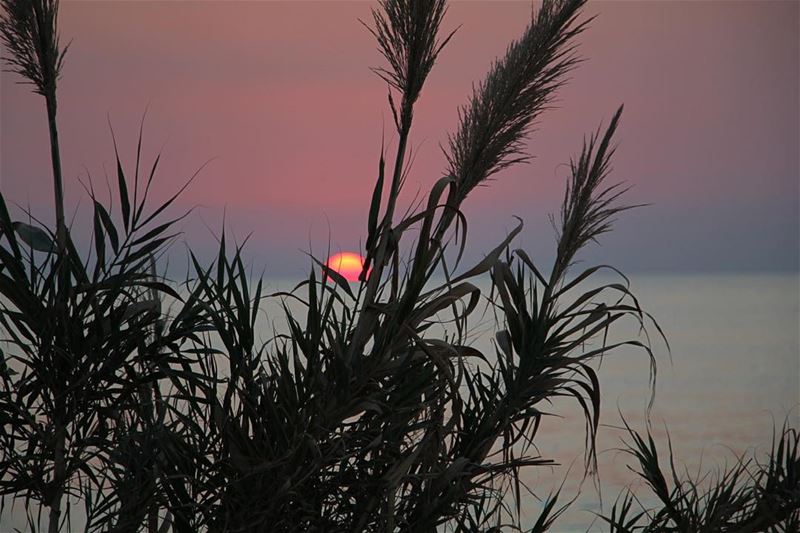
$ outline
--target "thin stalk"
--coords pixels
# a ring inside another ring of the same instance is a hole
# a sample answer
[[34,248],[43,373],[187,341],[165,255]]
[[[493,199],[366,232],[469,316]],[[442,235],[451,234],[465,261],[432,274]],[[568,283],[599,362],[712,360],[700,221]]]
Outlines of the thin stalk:
[[[400,186],[413,113],[413,105],[404,98],[402,109],[401,128],[391,186],[385,214],[381,224],[382,230],[372,270],[368,280],[361,312],[362,317],[366,314],[374,303],[382,276],[382,272],[387,260],[386,255],[394,211],[400,190]],[[349,355],[352,362],[356,352],[362,351],[367,338],[366,329],[370,320],[359,319],[354,333]]]
[[55,87],[53,87],[52,92],[46,96],[48,121],[50,138],[51,158],[53,172],[54,188],[54,198],[56,218],[56,239],[59,256],[62,257],[66,246],[66,229],[64,213],[63,185],[58,131],[56,118],[57,110],[55,91]]
[[[148,424],[152,426],[156,423],[155,417],[156,401],[156,388],[159,383],[155,381],[146,385],[146,408],[148,420]],[[147,520],[147,529],[148,533],[158,533],[158,511],[159,513],[158,499],[149,506]],[[158,282],[155,260],[152,254],[150,257],[149,274],[153,282]],[[151,287],[146,294],[151,300],[159,302],[159,313],[161,300],[156,290]],[[154,342],[158,340],[159,330],[153,328],[150,334],[150,338]],[[144,371],[145,375],[155,370],[155,363],[148,363],[148,367]],[[154,475],[154,484],[157,477],[158,475]]]
[[[57,266],[60,289],[57,293],[56,303],[58,316],[66,317],[66,304],[68,280],[68,270],[65,263],[66,241],[66,229],[64,213],[63,184],[57,121],[57,111],[56,88],[54,82],[45,94],[50,138],[51,158],[53,173],[55,210],[56,216],[56,241],[58,257]],[[63,421],[65,417],[57,415],[55,423],[54,475],[52,480],[53,486],[53,496],[50,504],[48,533],[58,533],[61,514],[61,505],[63,497],[66,479],[66,462],[65,458],[66,436],[66,427]],[[65,340],[67,331],[61,331],[62,336]],[[62,329],[66,329],[66,323],[62,323]]]
[[[54,84],[45,97],[46,98],[54,187],[54,198],[56,217],[56,241],[58,257],[57,266],[60,289],[57,294],[56,303],[58,316],[66,317],[66,303],[68,279],[68,270],[65,263],[66,241],[66,229],[64,213],[63,186],[59,141],[57,123],[57,109],[55,89]],[[66,427],[63,421],[64,417],[57,414],[55,425],[54,473],[52,481],[53,487],[52,498],[50,504],[48,533],[58,533],[61,516],[61,507],[66,481],[66,461],[65,457],[66,437]],[[65,340],[67,331],[61,331],[62,336]],[[66,329],[65,322],[61,328]]]
[[54,452],[54,472],[52,481],[53,487],[53,495],[51,500],[47,505],[50,507],[48,533],[58,533],[61,516],[61,503],[63,498],[66,473],[65,449],[66,443],[66,427],[60,418],[56,422],[55,436],[56,440]]
[[148,533],[158,533],[158,507],[153,504],[148,511],[147,525],[147,529]]

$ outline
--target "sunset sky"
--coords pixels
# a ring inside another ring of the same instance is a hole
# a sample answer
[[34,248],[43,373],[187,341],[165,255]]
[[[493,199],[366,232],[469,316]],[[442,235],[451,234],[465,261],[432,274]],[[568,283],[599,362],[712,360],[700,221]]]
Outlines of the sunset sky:
[[[139,120],[148,106],[144,146],[146,165],[163,146],[163,163],[154,195],[163,199],[212,157],[176,210],[197,207],[183,224],[187,244],[204,251],[212,247],[225,215],[226,228],[241,239],[251,232],[250,251],[254,264],[280,276],[306,271],[308,246],[324,257],[329,239],[333,250],[357,250],[366,235],[367,210],[376,173],[383,129],[391,152],[395,141],[385,85],[368,67],[383,65],[372,37],[357,19],[369,20],[370,2],[172,2],[65,1],[61,8],[62,41],[71,41],[59,92],[60,128],[68,206],[88,206],[78,179],[92,179],[96,190],[105,190],[104,168],[113,177],[113,150],[107,119],[113,123],[125,163],[132,166]],[[749,271],[798,269],[798,238],[800,2],[733,2],[592,1],[584,14],[598,16],[579,40],[579,53],[587,59],[573,74],[554,108],[543,116],[528,145],[534,161],[499,174],[489,187],[476,190],[465,206],[470,225],[470,257],[481,257],[514,226],[513,214],[525,219],[526,227],[519,242],[544,261],[550,258],[554,235],[546,215],[559,209],[569,158],[579,150],[583,138],[625,104],[613,177],[633,184],[628,201],[652,205],[622,215],[614,232],[586,257],[637,271]],[[491,63],[522,30],[531,14],[530,2],[453,2],[444,22],[445,30],[461,26],[434,68],[416,110],[411,140],[417,157],[407,184],[406,201],[425,191],[444,172],[445,162],[439,147],[457,127],[457,111]],[[0,183],[6,199],[31,207],[46,220],[53,201],[43,100],[18,82],[18,76],[3,72],[0,129]]]

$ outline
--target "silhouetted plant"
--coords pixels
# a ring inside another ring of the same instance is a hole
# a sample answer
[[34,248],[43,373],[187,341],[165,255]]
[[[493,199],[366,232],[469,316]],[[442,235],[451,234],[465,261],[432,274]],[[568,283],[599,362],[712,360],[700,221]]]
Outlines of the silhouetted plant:
[[[669,455],[670,472],[665,474],[659,463],[661,459],[655,442],[649,432],[646,439],[627,426],[631,440],[625,450],[638,461],[639,470],[634,470],[648,485],[656,499],[656,505],[650,506],[642,503],[638,497],[629,491],[620,495],[609,516],[601,516],[610,526],[611,533],[708,531],[721,532],[784,532],[800,530],[800,441],[797,430],[784,426],[779,436],[774,441],[766,463],[740,458],[735,465],[713,475],[705,475],[696,479],[681,477],[677,472],[670,442]],[[633,511],[634,501],[642,509],[638,512]]]
[[[246,267],[243,244],[230,248],[223,228],[217,257],[208,264],[189,252],[190,274],[181,286],[158,276],[156,264],[174,237],[175,219],[163,219],[181,191],[153,209],[147,201],[159,158],[145,178],[140,172],[141,128],[132,181],[116,154],[118,214],[111,213],[88,188],[93,207],[92,249],[82,255],[64,227],[64,246],[30,217],[14,222],[0,194],[0,321],[4,351],[0,352],[0,496],[24,504],[31,530],[38,528],[37,509],[50,508],[49,531],[67,530],[74,499],[84,504],[87,531],[210,532],[273,531],[489,531],[522,527],[523,469],[554,463],[534,448],[545,404],[558,397],[574,398],[586,421],[586,471],[593,471],[601,400],[600,380],[592,363],[622,346],[634,346],[649,355],[654,386],[655,364],[648,337],[607,344],[607,334],[622,318],[661,331],[639,305],[622,273],[603,265],[573,273],[577,253],[612,227],[614,216],[630,207],[619,202],[625,188],[608,182],[621,107],[605,129],[590,135],[572,164],[560,217],[553,219],[558,233],[555,260],[549,271],[512,245],[522,222],[470,269],[461,265],[468,227],[460,206],[474,190],[504,168],[526,160],[525,140],[576,62],[575,39],[587,25],[577,20],[585,0],[545,0],[520,39],[495,63],[461,112],[458,131],[450,137],[445,175],[433,185],[426,201],[395,221],[398,199],[410,166],[407,148],[415,105],[438,56],[454,33],[439,36],[446,9],[445,0],[380,0],[370,28],[388,65],[374,70],[386,81],[398,139],[393,167],[387,171],[383,146],[367,221],[366,264],[356,287],[315,258],[309,276],[290,291],[267,295]],[[769,463],[756,471],[750,488],[734,489],[746,470],[729,473],[702,503],[695,485],[670,492],[658,467],[656,447],[631,432],[642,471],[666,509],[632,516],[632,496],[625,496],[606,519],[615,530],[711,530],[729,508],[744,531],[797,522],[797,435],[786,429]],[[0,25],[12,68],[34,83],[52,104],[51,134],[55,132],[55,84],[63,57],[56,33],[57,0],[4,0]],[[469,346],[468,333],[482,299],[497,319],[492,353]],[[531,531],[547,531],[566,508],[556,492],[547,499]],[[259,317],[266,297],[280,301],[282,324],[270,332]],[[618,273],[618,282],[595,284],[595,274],[605,268]],[[56,172],[57,138],[52,136],[58,222],[60,172]],[[477,279],[489,280],[489,294],[480,291]]]
[[[436,36],[443,12],[442,2],[384,2],[375,16],[375,35],[390,67],[377,70],[402,97],[401,112],[395,111],[399,140],[391,184],[385,194],[383,153],[368,221],[366,278],[355,294],[345,280],[321,264],[321,280],[315,272],[292,293],[281,295],[299,302],[307,311],[299,318],[288,305],[284,308],[289,332],[275,336],[269,352],[236,340],[253,336],[254,321],[239,249],[230,265],[222,249],[216,264],[206,272],[195,262],[196,275],[213,309],[215,332],[220,335],[232,374],[221,389],[212,390],[198,415],[200,435],[219,442],[219,455],[207,463],[213,470],[190,481],[183,494],[205,495],[176,503],[213,530],[243,531],[269,527],[275,530],[389,530],[430,531],[446,523],[468,530],[498,519],[503,505],[502,478],[510,478],[520,500],[518,477],[521,467],[551,463],[527,452],[539,426],[538,404],[556,396],[575,397],[584,410],[588,425],[588,458],[592,457],[600,404],[599,381],[589,362],[620,345],[587,347],[588,343],[625,315],[642,322],[645,316],[623,282],[577,292],[596,269],[590,269],[569,284],[563,281],[577,251],[609,228],[610,218],[617,212],[615,186],[604,186],[612,151],[610,142],[620,116],[617,112],[602,140],[592,137],[573,167],[573,178],[566,197],[558,257],[549,279],[544,279],[527,255],[518,251],[519,264],[501,258],[521,225],[476,266],[459,274],[444,262],[445,234],[467,194],[490,174],[516,161],[524,134],[574,62],[570,41],[584,26],[573,26],[581,1],[546,2],[523,37],[494,68],[462,121],[462,133],[452,141],[451,173],[434,186],[425,209],[395,222],[391,221],[405,168],[405,143],[419,90],[440,49]],[[496,359],[464,345],[469,319],[481,293],[470,280],[491,273],[494,303],[504,318]],[[421,230],[406,270],[400,267],[404,233],[416,224]],[[427,334],[439,315],[451,311],[455,331],[442,339]],[[544,529],[558,511],[552,501],[537,527]],[[623,298],[611,304],[594,303],[615,290]],[[434,273],[445,274],[445,285],[432,284]],[[468,364],[468,359],[484,361],[481,367]],[[448,187],[450,202],[440,205]],[[649,348],[635,340],[624,343]]]
[[[187,360],[181,346],[194,332],[182,321],[164,327],[159,293],[180,301],[178,293],[165,282],[154,277],[151,264],[173,237],[169,232],[175,220],[165,221],[160,217],[172,199],[148,212],[147,193],[156,168],[154,164],[141,197],[130,200],[126,177],[117,156],[118,183],[122,228],[90,190],[94,219],[91,253],[79,253],[67,231],[65,252],[58,254],[47,231],[25,224],[26,232],[20,232],[21,223],[12,221],[4,199],[0,196],[0,259],[0,323],[7,349],[3,351],[3,372],[0,378],[0,417],[4,430],[0,439],[0,494],[37,502],[50,508],[49,530],[61,529],[62,500],[86,495],[97,489],[104,467],[121,461],[136,438],[137,424],[130,416],[149,406],[141,394],[157,394],[156,381],[181,377],[181,384],[194,378],[179,366]],[[156,429],[155,419],[146,420],[145,434]]]
[[59,252],[63,252],[66,243],[60,151],[57,124],[57,83],[60,76],[66,49],[60,46],[57,24],[59,0],[1,0],[2,13],[0,17],[0,38],[10,53],[5,58],[12,70],[22,76],[26,81],[34,86],[34,91],[45,97],[51,146],[51,158],[53,170],[57,241]]
[[[63,185],[57,123],[57,82],[63,62],[65,50],[60,48],[57,24],[58,0],[1,0],[2,12],[0,16],[0,37],[4,45],[11,53],[6,58],[9,65],[29,83],[33,85],[37,93],[45,97],[50,138],[51,158],[53,172],[56,225],[56,246],[59,258],[55,265],[61,265],[68,246],[64,214]],[[60,414],[55,417],[53,429],[54,435],[54,485],[47,497],[47,505],[51,508],[50,521],[57,524],[60,516],[62,493],[58,479],[64,479],[67,474],[64,453],[65,430],[60,420],[64,418]],[[54,302],[60,313],[64,312],[66,296],[66,272],[60,272],[52,281],[57,282]],[[17,222],[14,229],[30,230],[24,223]],[[65,331],[59,331],[56,335],[66,336]],[[56,531],[54,524],[49,532]],[[63,323],[56,327],[61,330]]]

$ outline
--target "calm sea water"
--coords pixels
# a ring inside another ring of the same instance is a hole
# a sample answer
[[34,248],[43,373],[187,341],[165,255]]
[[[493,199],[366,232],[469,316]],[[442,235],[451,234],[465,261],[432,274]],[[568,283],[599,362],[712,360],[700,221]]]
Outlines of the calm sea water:
[[[800,286],[799,274],[706,275],[633,275],[633,288],[643,307],[657,318],[672,346],[672,362],[663,343],[654,342],[658,368],[656,400],[649,420],[660,448],[667,449],[666,433],[668,429],[677,462],[692,472],[711,469],[734,461],[736,456],[769,449],[774,428],[789,418],[791,424],[800,428],[800,348],[798,343]],[[646,408],[650,398],[648,357],[640,351],[626,348],[606,358],[599,369],[602,393],[601,428],[598,440],[598,481],[583,476],[584,425],[579,406],[566,400],[552,405],[553,416],[543,422],[537,443],[542,457],[558,460],[559,467],[532,469],[524,475],[526,483],[543,499],[563,483],[562,501],[578,498],[553,531],[602,531],[606,529],[593,513],[608,510],[621,489],[630,485],[644,494],[642,483],[629,471],[630,457],[618,451],[625,432],[619,429],[622,414],[635,430],[646,429]],[[24,518],[6,508],[0,531],[23,526]],[[523,514],[533,523],[541,505],[532,498],[525,502]],[[270,290],[290,288],[293,284],[283,280],[265,280]],[[636,335],[638,327],[630,323],[619,328],[617,337]],[[488,337],[474,339],[477,344],[489,343]]]

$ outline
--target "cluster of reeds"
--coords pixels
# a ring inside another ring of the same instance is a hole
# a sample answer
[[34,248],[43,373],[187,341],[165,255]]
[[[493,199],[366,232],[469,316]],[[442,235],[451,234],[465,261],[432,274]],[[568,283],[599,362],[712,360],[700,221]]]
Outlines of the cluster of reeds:
[[630,439],[625,449],[638,462],[638,468],[632,470],[645,482],[655,498],[655,503],[643,502],[644,494],[634,494],[629,490],[619,496],[608,516],[600,516],[609,525],[611,533],[712,531],[748,533],[800,531],[800,436],[797,430],[784,425],[779,436],[773,436],[773,444],[765,460],[738,458],[733,467],[694,477],[678,474],[670,443],[668,458],[670,469],[666,475],[660,465],[660,456],[655,442],[649,432],[646,438],[626,425]]
[[[469,194],[498,171],[525,159],[524,140],[575,62],[574,41],[586,25],[577,21],[585,0],[545,0],[521,38],[512,43],[462,109],[459,130],[450,138],[446,174],[433,185],[426,202],[396,219],[397,203],[409,165],[407,148],[416,102],[429,73],[452,33],[439,37],[446,6],[444,0],[381,0],[371,27],[387,65],[376,71],[386,80],[398,138],[393,166],[387,171],[383,149],[367,219],[366,266],[355,287],[316,258],[308,277],[290,292],[267,296],[248,271],[241,246],[230,248],[223,233],[217,258],[207,265],[190,253],[190,274],[180,285],[160,277],[156,266],[176,235],[168,211],[184,187],[164,203],[152,205],[148,195],[160,160],[143,169],[140,131],[133,172],[126,172],[117,152],[116,212],[89,190],[93,208],[92,248],[79,252],[65,227],[56,122],[56,83],[64,55],[57,37],[57,0],[4,0],[0,27],[9,65],[46,97],[51,129],[57,228],[51,233],[28,214],[26,223],[12,218],[5,196],[0,197],[0,493],[5,510],[26,515],[30,531],[41,527],[43,511],[49,532],[72,530],[72,514],[81,513],[84,531],[437,531],[490,531],[520,523],[526,488],[520,478],[524,469],[552,463],[534,447],[546,405],[556,397],[574,398],[586,421],[586,468],[592,470],[601,399],[599,378],[592,363],[623,345],[639,347],[653,360],[648,343],[635,339],[609,346],[605,341],[609,329],[622,318],[650,324],[621,273],[619,283],[593,284],[597,266],[572,274],[578,251],[606,231],[621,210],[619,186],[607,182],[621,108],[604,129],[588,137],[573,163],[560,217],[555,262],[548,272],[523,251],[510,247],[522,223],[473,267],[460,265],[468,225],[460,209]],[[748,524],[766,525],[759,510],[796,508],[798,454],[795,433],[787,433],[758,486],[762,496],[747,510]],[[482,302],[498,317],[492,354],[469,346],[467,335]],[[268,336],[256,326],[261,305],[268,296],[282,301],[285,328]],[[608,520],[618,530],[634,530],[646,515],[631,516],[627,499]],[[562,511],[555,494],[545,504],[531,531],[546,531]],[[651,516],[656,531],[671,518],[679,531],[684,522],[672,511]],[[639,445],[645,478],[656,479],[652,453]],[[796,523],[796,511],[780,512],[770,524]],[[665,495],[674,507],[692,498],[683,492]],[[484,295],[474,282],[487,277],[493,289]]]

